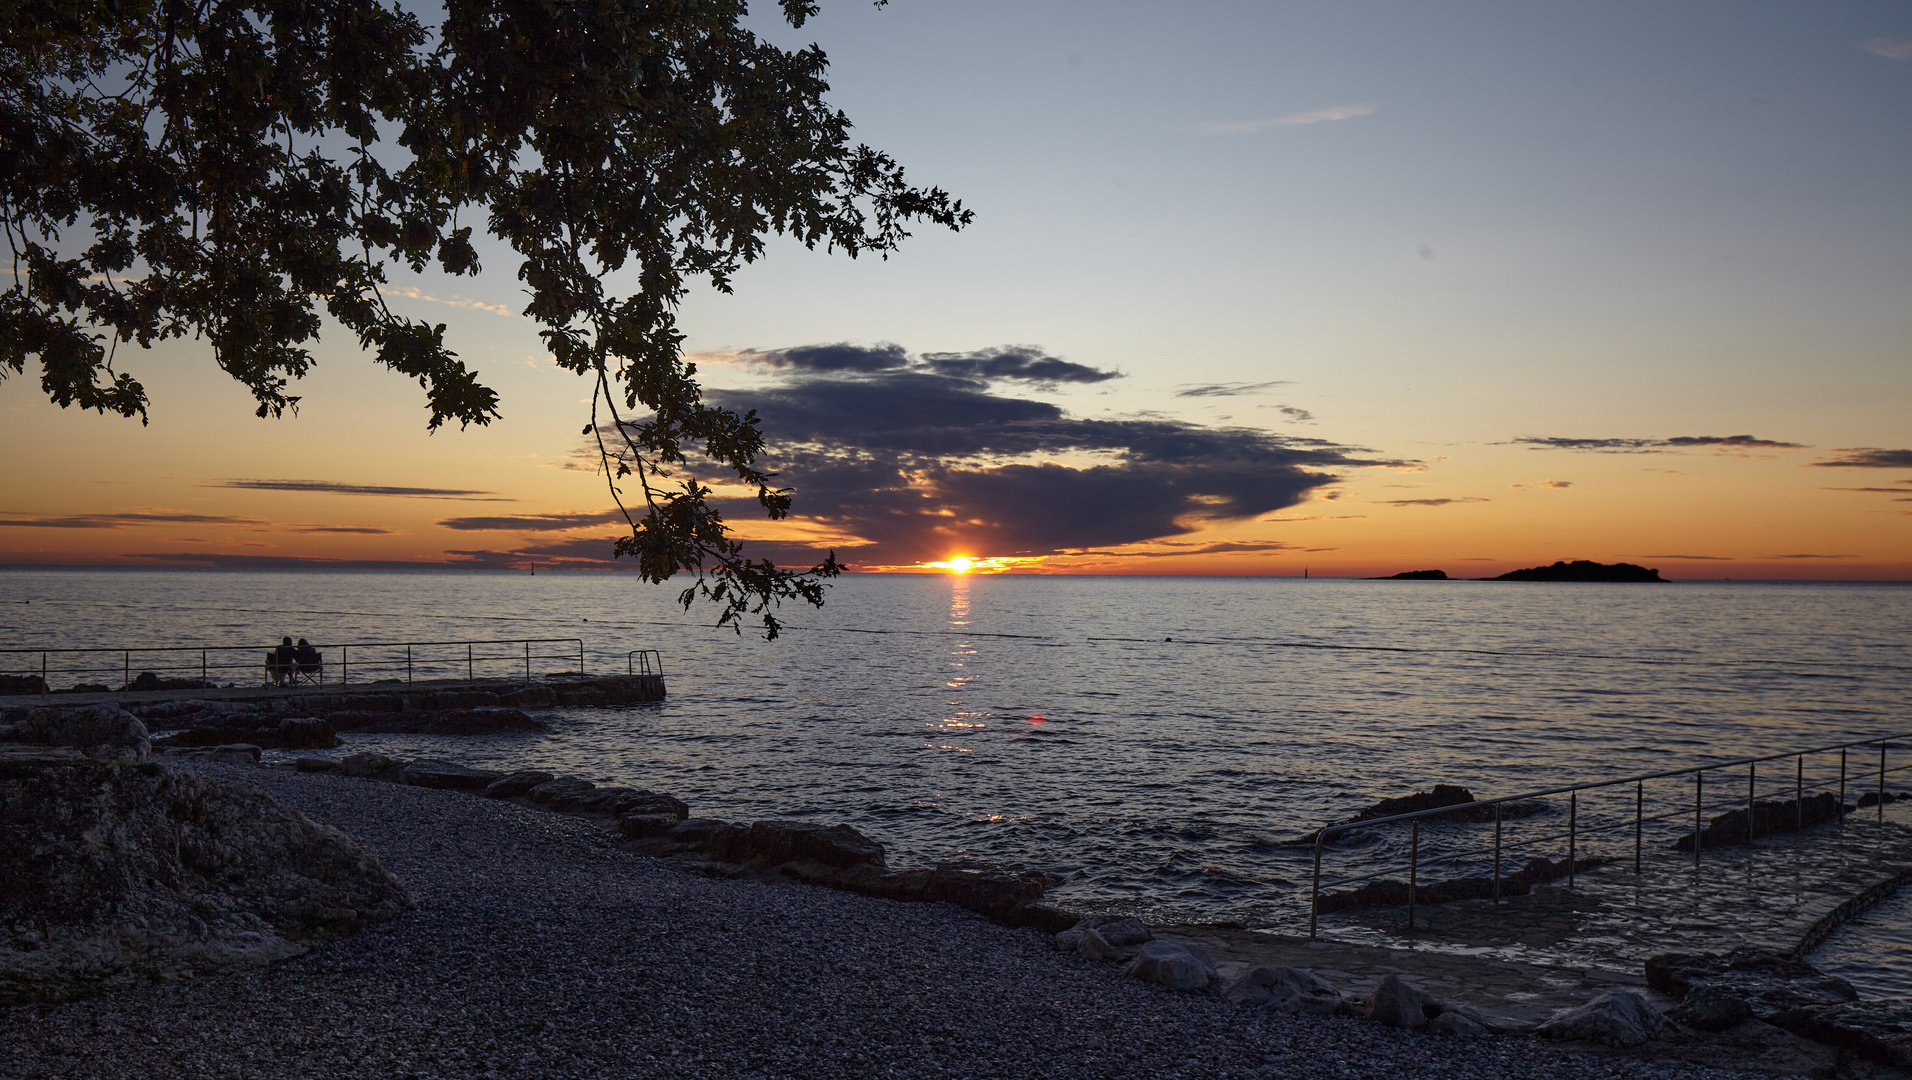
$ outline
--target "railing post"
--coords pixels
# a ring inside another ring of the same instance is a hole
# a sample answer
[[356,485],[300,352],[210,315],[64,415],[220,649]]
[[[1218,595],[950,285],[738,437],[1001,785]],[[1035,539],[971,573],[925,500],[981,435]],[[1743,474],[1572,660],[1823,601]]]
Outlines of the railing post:
[[1311,940],[1316,937],[1317,931],[1322,845],[1324,837],[1322,831],[1317,831],[1314,852],[1310,910],[1309,935]]
[[1747,842],[1750,847],[1755,837],[1755,818],[1756,814],[1755,791],[1756,763],[1749,763],[1749,775],[1747,805]]
[[1695,802],[1694,863],[1696,870],[1700,863],[1700,855],[1702,844],[1702,836],[1703,770],[1695,770]]
[[50,688],[48,681],[47,651],[42,650],[42,656],[41,675],[43,700],[48,695]]
[[474,675],[473,646],[467,642],[468,664],[468,681],[474,681]]
[[1569,850],[1568,854],[1569,886],[1570,891],[1574,889],[1576,872],[1577,836],[1577,791],[1570,792]]
[[1879,821],[1883,823],[1883,808],[1885,804],[1885,788],[1887,743],[1882,740],[1880,746],[1880,758],[1878,788],[1877,817]]
[[407,653],[407,684],[409,685],[413,682],[412,659],[412,649],[409,643],[406,647]]
[[1636,788],[1635,868],[1636,876],[1641,872],[1643,809],[1643,781],[1637,781]]
[[582,639],[578,639],[578,673],[581,677],[585,673],[584,660],[584,647]]
[[1493,864],[1493,896],[1496,907],[1501,903],[1501,865],[1502,843],[1502,803],[1496,801]]
[[1796,758],[1795,806],[1796,810],[1796,831],[1803,832],[1804,826],[1803,793],[1803,753]]
[[1845,813],[1844,799],[1846,792],[1847,770],[1848,766],[1847,757],[1849,748],[1841,747],[1841,765],[1838,798],[1838,808],[1837,815],[1839,823],[1843,824]]
[[1407,928],[1411,933],[1415,928],[1418,863],[1418,845],[1420,818],[1415,818],[1412,823],[1410,870],[1410,877],[1408,893],[1408,911]]
[[123,659],[124,673],[122,690],[126,689],[130,684],[130,651],[123,651]]
[[207,651],[202,648],[202,679],[201,677],[202,688],[205,688],[207,681]]
[[524,645],[525,669],[525,679],[527,686],[532,682],[529,646],[529,641],[525,641]]
[[341,687],[349,682],[349,646],[341,645]]

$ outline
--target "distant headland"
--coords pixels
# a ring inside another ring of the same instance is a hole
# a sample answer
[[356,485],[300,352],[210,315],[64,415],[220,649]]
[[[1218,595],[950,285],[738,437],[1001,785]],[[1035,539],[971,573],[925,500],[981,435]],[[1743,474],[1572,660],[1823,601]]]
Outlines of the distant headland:
[[1665,583],[1657,570],[1629,563],[1604,564],[1586,560],[1576,560],[1571,562],[1559,561],[1547,566],[1520,569],[1485,580],[1506,581],[1641,582]]
[[[1471,580],[1503,581],[1596,582],[1667,582],[1656,570],[1629,563],[1604,564],[1586,560],[1562,561],[1550,565],[1516,570],[1494,577]],[[1438,569],[1408,571],[1372,578],[1368,580],[1451,580],[1446,572]]]

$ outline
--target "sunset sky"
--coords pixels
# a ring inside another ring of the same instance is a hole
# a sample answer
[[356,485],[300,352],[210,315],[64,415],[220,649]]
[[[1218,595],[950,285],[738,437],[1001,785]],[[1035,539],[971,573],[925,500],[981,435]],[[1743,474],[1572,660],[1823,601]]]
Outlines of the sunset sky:
[[[962,555],[1029,572],[1364,575],[1430,568],[1469,578],[1568,557],[1644,563],[1671,577],[1912,579],[1912,6],[1896,3],[1109,3],[824,0],[824,14],[797,33],[759,12],[759,31],[788,46],[819,42],[831,56],[834,98],[866,141],[965,201],[977,220],[960,234],[923,229],[890,261],[848,260],[780,241],[723,296],[702,286],[681,313],[710,398],[761,413],[797,515],[772,528],[740,505],[727,513],[760,552],[807,565],[831,547],[856,569],[913,569]],[[49,405],[34,371],[0,382],[0,564],[605,566],[618,525],[580,437],[589,387],[546,359],[507,249],[492,244],[477,280],[394,271],[393,308],[448,324],[447,341],[504,396],[501,422],[428,435],[419,387],[359,356],[350,333],[328,331],[296,419],[256,420],[251,397],[190,340],[119,359],[151,392],[151,426]]]

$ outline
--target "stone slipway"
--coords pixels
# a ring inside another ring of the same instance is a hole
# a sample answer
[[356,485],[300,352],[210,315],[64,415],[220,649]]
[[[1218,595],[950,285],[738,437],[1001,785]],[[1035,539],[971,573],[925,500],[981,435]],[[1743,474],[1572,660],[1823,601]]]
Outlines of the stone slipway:
[[291,715],[319,715],[341,711],[425,711],[496,706],[537,709],[565,706],[622,705],[662,700],[666,691],[661,675],[599,676],[552,672],[536,676],[534,680],[490,678],[404,681],[396,680],[294,687],[252,686],[0,696],[0,709],[111,704],[126,708],[184,701],[213,701],[251,704]]

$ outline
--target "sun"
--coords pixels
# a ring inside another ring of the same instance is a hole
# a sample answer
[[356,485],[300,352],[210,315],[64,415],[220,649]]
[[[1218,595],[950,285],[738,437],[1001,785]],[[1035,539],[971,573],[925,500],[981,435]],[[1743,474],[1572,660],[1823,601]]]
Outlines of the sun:
[[967,557],[957,557],[948,561],[947,565],[951,571],[960,574],[966,573],[975,565],[975,561]]

